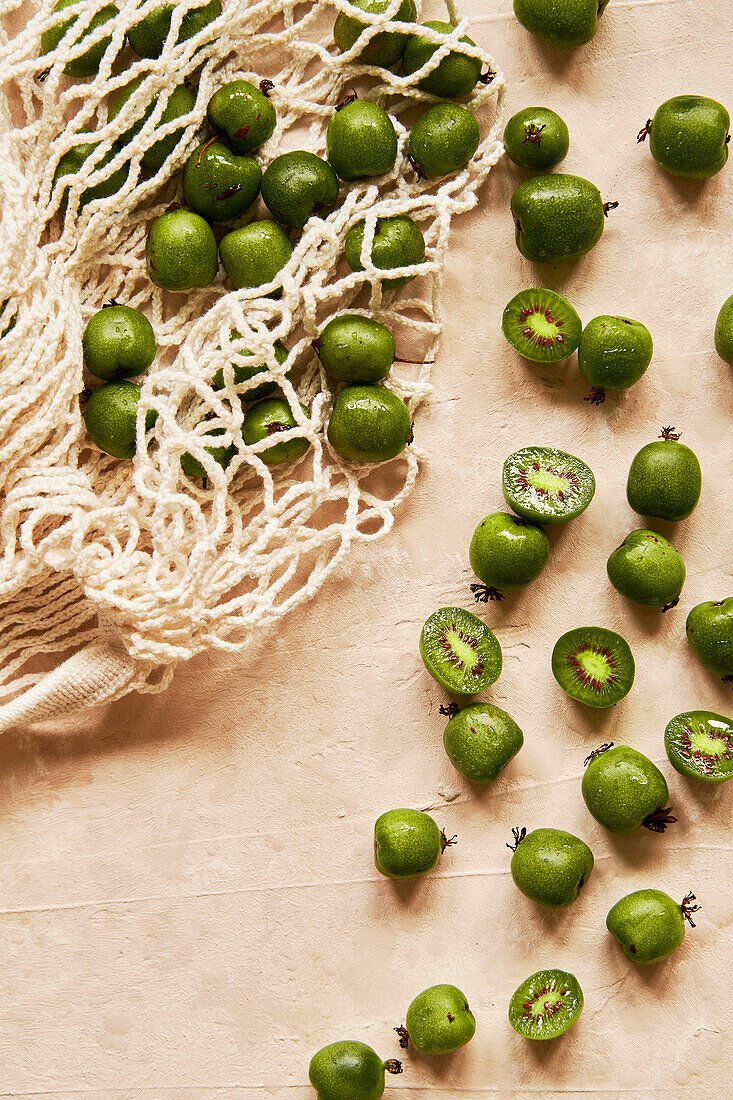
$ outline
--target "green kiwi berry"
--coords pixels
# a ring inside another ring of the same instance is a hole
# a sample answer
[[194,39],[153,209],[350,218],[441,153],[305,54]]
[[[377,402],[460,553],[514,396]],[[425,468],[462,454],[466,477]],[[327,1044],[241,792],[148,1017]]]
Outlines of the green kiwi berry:
[[718,354],[728,365],[733,365],[733,295],[725,301],[718,314],[715,331],[715,346]]
[[414,124],[409,134],[407,149],[409,160],[420,178],[448,175],[464,167],[471,160],[480,142],[480,131],[475,116],[466,108],[458,104],[443,102],[429,107]]
[[[85,426],[90,437],[101,450],[114,457],[122,459],[132,459],[136,450],[136,421],[140,390],[134,383],[124,380],[114,380],[106,383],[91,395],[84,411]],[[148,410],[145,420],[146,432],[154,426],[157,414],[154,410]]]
[[321,1049],[312,1057],[309,1067],[309,1080],[316,1092],[317,1100],[380,1100],[385,1090],[385,1073],[402,1074],[402,1064],[397,1060],[382,1061],[372,1048],[363,1043],[352,1040],[343,1040],[331,1044]]
[[[381,271],[421,264],[425,256],[425,242],[420,228],[409,215],[403,214],[377,219],[371,251],[372,264]],[[345,259],[353,271],[364,271],[361,256],[364,237],[365,221],[361,220],[351,227],[347,235],[344,248]],[[387,289],[401,287],[415,278],[414,274],[381,278],[382,286]]]
[[279,155],[271,162],[262,177],[261,186],[262,199],[278,223],[288,228],[301,229],[311,217],[325,217],[333,211],[339,194],[339,184],[336,175],[328,162],[308,151],[296,150]]
[[511,212],[514,219],[516,245],[524,257],[533,262],[555,264],[573,261],[590,251],[599,241],[603,233],[607,208],[597,187],[589,181],[576,175],[553,173],[532,178],[520,184],[514,192],[511,201]]
[[[195,94],[183,83],[177,87],[169,94],[158,124],[158,128],[190,113],[195,108]],[[151,144],[145,150],[141,159],[143,166],[152,171],[158,171],[174,151],[184,132],[184,127]],[[113,120],[143,81],[142,75],[122,89],[110,103],[108,109],[108,122]],[[159,97],[155,95],[143,110],[138,120],[118,138],[118,144],[124,145],[133,140],[153,112]]]
[[628,835],[642,826],[653,832],[663,833],[668,825],[676,822],[667,804],[669,796],[666,780],[655,764],[645,755],[626,745],[615,746],[611,743],[602,745],[588,756],[582,782],[582,795],[588,809],[595,819],[613,834]]
[[637,530],[628,535],[620,546],[612,552],[607,563],[607,572],[612,584],[623,595],[637,604],[668,610],[677,605],[686,577],[686,571],[683,559],[668,540],[656,532],[649,530]]
[[[120,191],[127,179],[129,171],[129,163],[125,163],[99,182],[83,190],[79,195],[78,206],[79,212],[91,201],[110,197]],[[84,143],[72,147],[60,158],[53,177],[52,189],[66,176],[75,177],[81,170],[87,160],[99,146],[99,143]],[[117,155],[117,150],[113,148],[96,163],[94,171],[102,171]],[[71,188],[70,182],[63,190],[60,206],[62,210],[66,209]]]
[[527,834],[526,829],[513,829],[514,845],[507,845],[514,852],[511,862],[511,873],[514,883],[523,894],[539,904],[552,908],[564,908],[576,901],[594,866],[594,859],[591,849],[581,840],[572,834],[555,828],[539,828]]
[[475,529],[469,548],[470,566],[483,583],[470,585],[475,597],[483,602],[501,600],[504,592],[512,592],[524,588],[540,575],[548,559],[550,546],[547,536],[541,527],[517,516],[502,511],[486,516]]
[[346,181],[379,176],[391,170],[395,163],[398,146],[396,132],[391,118],[378,104],[355,98],[338,106],[328,125],[326,135],[327,159],[337,176]]
[[92,375],[105,380],[133,377],[145,373],[155,357],[156,345],[153,329],[147,317],[139,310],[114,303],[96,312],[87,323],[82,338],[83,364]]
[[[141,21],[130,28],[127,34],[128,42],[138,56],[155,58],[160,57],[169,35],[174,11],[174,4],[168,3],[153,9]],[[187,10],[181,19],[179,32],[175,42],[180,43],[193,37],[223,12],[220,0],[210,0],[204,6]]]
[[193,150],[183,169],[182,182],[184,200],[195,212],[210,221],[219,222],[231,221],[243,215],[255,201],[259,193],[262,175],[260,167],[252,157],[236,155],[219,141],[209,142]]
[[696,657],[704,667],[722,678],[724,682],[729,682],[733,677],[733,596],[719,601],[707,601],[697,605],[689,612],[686,623],[687,640]]
[[532,1040],[547,1040],[556,1038],[569,1029],[578,1019],[583,1009],[584,1001],[582,990],[573,974],[557,969],[546,969],[531,975],[520,985],[511,998],[508,1015],[510,1024],[519,1035]]
[[724,783],[733,776],[733,722],[729,718],[711,711],[693,710],[676,715],[666,726],[664,738],[666,752],[672,766],[683,776],[708,784]]
[[199,215],[181,208],[170,209],[154,219],[149,228],[146,244],[147,271],[152,282],[163,289],[171,291],[184,291],[209,285],[217,275],[218,259],[216,240],[209,224]]
[[[257,455],[268,467],[296,461],[308,451],[311,442],[305,437],[296,435],[288,440],[280,442],[275,441],[278,435],[297,427],[297,423],[289,403],[285,397],[273,396],[256,403],[249,408],[244,417],[242,432],[246,445],[254,445],[267,438],[273,438],[275,442],[270,447],[258,450]],[[305,406],[301,406],[305,415],[309,417],[309,411]]]
[[643,516],[651,516],[676,521],[687,518],[697,505],[701,493],[702,477],[699,461],[691,449],[678,441],[679,434],[670,427],[662,429],[661,439],[644,446],[633,459],[627,479],[627,500],[632,509]]
[[236,80],[219,87],[208,102],[207,115],[209,123],[216,133],[224,135],[235,154],[241,155],[257,151],[274,132],[277,118],[275,109],[269,97],[271,82],[263,81],[259,88],[245,80]]
[[409,1043],[424,1053],[435,1055],[450,1053],[467,1044],[475,1034],[476,1022],[465,995],[454,985],[436,985],[425,990],[413,1000],[407,1011],[405,1027],[397,1029],[401,1037],[401,1045],[407,1047]]
[[454,767],[471,782],[484,784],[494,781],[523,745],[524,739],[522,731],[508,713],[496,706],[485,702],[476,702],[454,711],[446,726],[443,739],[446,752]]
[[513,453],[504,462],[502,477],[503,491],[508,504],[521,517],[537,524],[552,524],[563,523],[578,516],[588,507],[595,493],[595,478],[589,467],[579,459],[555,448],[532,446]]
[[388,878],[407,879],[421,876],[434,868],[445,849],[452,843],[427,813],[412,809],[395,809],[384,813],[377,819],[374,829],[374,856],[376,869]]
[[505,127],[503,138],[504,146],[509,157],[517,166],[538,171],[546,171],[556,166],[566,157],[569,147],[569,134],[568,127],[560,116],[548,108],[542,107],[528,107],[513,115]]
[[542,40],[565,49],[572,49],[590,42],[596,33],[599,19],[608,3],[608,0],[514,0],[514,13],[519,22],[531,33]]
[[694,894],[690,893],[679,904],[664,892],[654,889],[643,889],[627,895],[615,904],[607,915],[606,926],[621,946],[627,959],[638,965],[647,965],[659,962],[667,958],[677,950],[685,938],[685,921],[695,928],[692,916],[700,907],[691,903],[696,901]]
[[[433,69],[420,79],[418,85],[422,90],[444,99],[457,99],[469,95],[480,79],[482,64],[480,59],[452,49]],[[440,46],[425,35],[411,35],[407,41],[402,60],[403,71],[407,76],[415,73],[428,63]],[[449,23],[436,20],[428,20],[421,25],[435,32],[438,36],[449,36],[456,29]],[[459,41],[475,47],[476,43],[470,37],[463,35]]]
[[[408,37],[407,33],[392,31],[381,31],[371,36],[355,59],[363,64],[389,68],[399,61],[405,49]],[[334,40],[341,53],[351,49],[368,25],[355,16],[347,15],[345,11],[340,11],[334,25]],[[390,0],[350,0],[351,6],[368,14],[380,14],[387,9]],[[417,14],[414,0],[402,0],[396,13],[390,17],[393,21],[406,22],[413,22]]]
[[383,387],[372,385],[350,385],[341,390],[337,396],[327,429],[327,436],[330,444],[341,457],[353,462],[377,463],[386,461],[401,453],[412,437],[412,427],[410,413],[404,402],[395,394]]
[[[68,61],[63,70],[66,75],[75,78],[85,78],[97,74],[102,58],[111,42],[111,33],[112,27],[110,23],[110,35],[104,37],[81,54]],[[51,26],[41,35],[41,50],[44,55],[53,52],[79,18],[79,14],[72,14],[69,18]],[[83,32],[76,37],[70,37],[66,46],[76,45],[119,15],[119,10],[115,4],[107,4],[95,13]],[[76,5],[77,0],[57,0],[53,7],[53,12],[59,12]]]
[[653,341],[648,329],[640,322],[617,316],[601,315],[591,320],[584,328],[578,349],[578,363],[581,374],[592,387],[591,402],[597,404],[604,400],[606,390],[622,390],[636,383],[646,371],[651,361],[653,352]]
[[693,179],[707,179],[721,171],[728,159],[730,136],[730,115],[722,104],[707,97],[695,95],[680,95],[665,101],[639,134],[639,142],[649,136],[652,156],[659,165],[672,175]]
[[219,244],[219,252],[224,269],[234,289],[261,287],[275,282],[279,271],[289,262],[293,249],[287,234],[275,221],[255,221],[224,235]]
[[389,373],[396,353],[394,337],[388,328],[371,317],[350,313],[335,317],[324,326],[313,346],[327,374],[339,381],[354,383],[375,383],[381,381]]

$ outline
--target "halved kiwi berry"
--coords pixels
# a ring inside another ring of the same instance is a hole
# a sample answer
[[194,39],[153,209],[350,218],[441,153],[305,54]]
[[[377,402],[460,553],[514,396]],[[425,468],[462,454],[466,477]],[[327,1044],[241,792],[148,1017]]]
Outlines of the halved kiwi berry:
[[614,705],[627,695],[633,684],[635,672],[635,663],[630,647],[623,637],[608,629],[593,626],[574,629],[566,633],[556,642],[552,655],[552,672],[557,682],[571,699],[598,708],[605,708]]
[[578,516],[588,507],[595,493],[595,478],[589,467],[578,458],[555,448],[531,446],[513,453],[503,462],[502,485],[507,503],[517,515],[539,524],[563,523]]
[[491,630],[478,618],[464,609],[457,607],[445,607],[434,612],[424,624],[420,637],[420,652],[426,667],[435,680],[449,691],[461,695],[472,695],[493,684],[499,677],[502,667],[502,652],[499,642]]
[[509,344],[525,359],[535,362],[556,362],[566,359],[578,348],[582,333],[582,323],[578,314],[572,305],[560,295],[546,288],[534,288],[521,291],[509,302],[504,311],[502,321],[502,331]]
[[710,784],[725,782],[733,776],[733,722],[725,716],[704,710],[695,710],[681,713],[670,720],[665,730],[664,741],[668,758],[675,769],[684,776]]
[[571,973],[556,969],[546,969],[533,974],[518,987],[511,999],[509,1007],[509,1021],[516,1032],[526,1038],[537,1040],[545,1040],[555,1038],[569,1029],[580,1016],[584,1003],[583,993],[577,980]]

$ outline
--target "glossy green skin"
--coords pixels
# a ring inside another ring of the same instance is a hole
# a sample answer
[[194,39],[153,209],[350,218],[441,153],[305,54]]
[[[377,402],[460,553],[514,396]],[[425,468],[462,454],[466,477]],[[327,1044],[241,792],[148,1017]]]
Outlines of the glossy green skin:
[[[265,399],[251,406],[244,417],[242,432],[245,444],[252,445],[264,439],[276,437],[278,431],[294,428],[297,424],[287,398],[274,396]],[[305,454],[311,445],[307,438],[296,436],[288,441],[277,443],[258,452],[258,457],[268,466],[294,462]],[[305,415],[309,416],[308,410],[301,406]]]
[[533,262],[555,264],[576,260],[589,251],[597,244],[603,233],[605,218],[603,201],[599,191],[589,180],[573,175],[556,173],[538,176],[519,185],[512,196],[511,212],[515,222],[515,237],[517,246],[522,255]]
[[[164,4],[151,12],[139,23],[129,29],[127,36],[129,44],[138,56],[156,58],[161,55],[170,29],[175,4]],[[176,42],[180,43],[191,38],[221,14],[222,8],[220,0],[210,0],[206,5],[186,12],[181,21],[179,33]]]
[[412,433],[410,412],[403,401],[393,393],[383,387],[368,385],[351,385],[341,390],[336,399],[327,430],[328,441],[341,457],[353,462],[376,463],[387,461],[400,453],[408,443]]
[[258,88],[249,81],[237,80],[224,85],[212,95],[207,108],[208,121],[216,132],[225,135],[234,152],[241,155],[255,151],[272,135],[276,124],[276,111],[270,99]]
[[[500,677],[503,661],[501,647],[493,632],[478,618],[464,609],[455,607],[445,607],[439,609],[429,617],[422,628],[419,645],[422,658],[427,670],[436,681],[447,690],[458,695],[473,695],[492,685]],[[454,644],[457,650],[465,654],[463,668],[450,661],[444,644],[446,640]],[[460,637],[456,638],[461,632],[478,643],[473,647],[461,643]]]
[[277,223],[270,221],[256,221],[226,234],[220,241],[219,252],[226,273],[234,289],[259,287],[273,282],[279,272],[288,262],[292,254],[292,246],[285,232]]
[[[371,253],[372,261],[377,268],[385,270],[421,263],[425,255],[425,243],[421,230],[414,220],[407,215],[397,215],[377,220]],[[365,224],[363,220],[356,223],[349,231],[346,238],[344,249],[345,258],[352,271],[364,271],[361,256]],[[415,274],[381,279],[381,283],[384,288],[396,288],[405,285],[415,278]]]
[[[98,71],[101,60],[111,41],[111,35],[102,39],[77,58],[69,61],[64,68],[64,73],[74,78],[83,78],[95,75]],[[66,33],[77,21],[79,15],[73,15],[68,19],[46,30],[41,37],[41,52],[46,54],[54,50]],[[88,26],[79,37],[70,39],[68,45],[74,44],[83,39],[119,14],[119,10],[115,4],[108,4],[99,10],[92,18]],[[57,0],[52,10],[56,13],[76,4],[76,0]]]
[[668,540],[658,533],[648,530],[637,530],[628,535],[623,542],[610,556],[607,563],[607,572],[613,586],[625,597],[642,606],[662,608],[679,600],[686,576],[684,560]]
[[[534,973],[520,985],[511,998],[508,1014],[510,1023],[516,1032],[526,1038],[536,1040],[546,1040],[555,1038],[567,1031],[578,1019],[583,1009],[584,999],[580,985],[571,973],[556,969],[549,969]],[[544,1004],[561,998],[565,1005],[562,1010],[548,1016],[527,1013],[526,1004],[534,1002]]]
[[[577,517],[588,507],[595,493],[595,481],[593,473],[586,464],[568,453],[549,447],[528,447],[515,452],[505,460],[502,475],[502,483],[505,499],[514,512],[523,518],[538,524],[552,524],[563,523]],[[561,470],[572,478],[564,489],[540,496],[538,490],[544,486],[531,484],[538,479],[537,464],[540,468],[539,477],[546,471]],[[560,499],[559,492],[564,492],[564,499]]]
[[394,125],[389,115],[378,105],[367,101],[356,99],[345,107],[337,109],[328,126],[326,136],[328,162],[339,177],[344,180],[351,180],[379,176],[391,170],[396,160],[398,144]]
[[[404,32],[386,31],[375,34],[357,56],[356,60],[364,64],[382,67],[390,67],[401,59],[409,36]],[[366,25],[357,18],[339,12],[334,25],[334,41],[340,51],[345,52],[352,47]],[[386,10],[390,0],[351,0],[351,4],[355,8],[368,13],[378,14]],[[397,12],[391,19],[395,21],[414,22],[417,14],[414,0],[402,0]]]
[[[129,381],[120,380],[107,383],[92,394],[86,406],[84,417],[87,432],[99,449],[116,458],[129,459],[134,456],[136,449],[136,420],[140,391],[138,386]],[[145,429],[149,430],[155,423],[156,413],[151,409],[146,416]]]
[[688,616],[686,624],[687,639],[696,657],[705,668],[723,678],[733,676],[733,596],[719,601],[704,602],[693,607]]
[[553,908],[567,907],[577,899],[594,866],[592,850],[580,839],[565,831],[549,828],[542,828],[531,832],[518,844],[511,861],[511,874],[516,886],[525,896],[542,905]]
[[628,835],[640,827],[646,818],[667,806],[669,794],[667,784],[662,774],[653,762],[641,753],[626,745],[621,745],[604,752],[589,762],[582,780],[582,794],[589,811],[598,822],[615,835]]
[[[481,60],[452,50],[435,68],[419,81],[418,87],[443,99],[457,99],[469,95],[477,83],[481,72],[482,64]],[[439,47],[426,36],[412,35],[407,41],[402,60],[402,68],[405,75],[410,75],[423,67],[430,59]],[[428,20],[421,25],[446,36],[454,32],[454,27],[449,23],[436,20]],[[461,36],[460,41],[474,47],[475,43],[469,36]]]
[[[275,393],[279,389],[276,381],[266,381],[259,385],[247,388],[240,395],[241,400],[248,402],[256,402]],[[267,370],[267,366],[263,364],[248,366],[239,365],[233,362],[233,383],[238,385],[250,379]],[[273,347],[275,360],[280,364],[284,363],[288,356],[288,350],[281,341],[276,341]],[[221,367],[215,374],[212,380],[212,386],[217,389],[223,389],[225,384],[224,371]],[[230,340],[237,340],[242,338],[235,328],[231,333]],[[243,355],[252,355],[248,350],[242,352]]]
[[412,127],[408,139],[408,153],[425,177],[447,175],[464,167],[471,160],[480,142],[480,130],[474,115],[466,107],[453,103],[439,103],[428,108]]
[[612,907],[607,916],[606,926],[621,946],[627,959],[637,965],[647,965],[661,961],[674,953],[685,939],[685,923],[680,905],[664,892],[653,889],[643,889],[632,893],[622,898]]
[[535,36],[554,45],[569,49],[585,44],[593,38],[597,30],[599,19],[609,0],[580,0],[514,0],[514,13],[521,24]]
[[724,361],[733,366],[733,295],[725,301],[721,308],[717,318],[715,332],[715,345],[717,353]]
[[501,772],[522,747],[524,740],[522,731],[510,715],[495,705],[482,702],[477,702],[464,707],[447,723],[443,738],[445,750],[453,765],[464,777],[473,782],[485,784],[494,781]]
[[155,219],[150,226],[146,243],[146,257],[149,277],[158,286],[169,291],[183,291],[209,285],[217,275],[218,261],[216,240],[208,223],[197,214],[181,209],[166,212]]
[[[531,288],[518,293],[506,306],[502,318],[502,331],[507,341],[518,353],[531,362],[552,363],[566,359],[575,351],[581,339],[582,323],[574,307],[562,296],[546,288]],[[527,336],[527,329],[531,330],[531,335]]]
[[691,179],[707,179],[721,171],[728,159],[728,140],[730,132],[730,116],[726,108],[711,98],[684,94],[668,100],[658,108],[649,128],[650,151],[655,160],[670,174]]
[[156,351],[154,331],[147,317],[138,310],[127,306],[114,305],[100,309],[90,319],[83,333],[82,344],[84,367],[96,377],[105,380],[133,377],[144,373],[153,361]]
[[705,710],[693,710],[676,715],[667,725],[664,736],[665,750],[672,766],[685,777],[707,784],[716,784],[728,781],[733,775],[733,722],[725,716]]
[[394,337],[388,328],[372,318],[354,314],[345,314],[329,321],[323,329],[315,343],[318,356],[328,375],[340,381],[354,383],[376,383],[386,377],[390,370],[396,353]]
[[538,171],[545,171],[556,166],[566,157],[569,147],[569,130],[562,118],[547,107],[528,107],[513,115],[505,127],[503,138],[504,146],[509,157],[517,166]]
[[657,440],[643,447],[632,460],[627,482],[627,500],[632,509],[641,515],[658,517],[673,521],[685,519],[690,515],[698,503],[702,486],[702,475],[699,462],[693,451],[682,443],[672,440]]
[[594,388],[602,390],[619,390],[627,388],[639,380],[648,368],[653,354],[653,341],[648,329],[640,322],[617,316],[602,315],[592,319],[584,328],[578,350],[578,363],[581,374]]
[[297,150],[280,155],[274,159],[264,173],[261,183],[262,199],[275,218],[281,225],[294,229],[301,229],[312,216],[325,217],[332,212],[338,199],[339,189],[338,180],[332,168],[325,160],[307,151]]
[[[90,202],[97,199],[107,198],[115,194],[123,187],[129,173],[129,164],[125,163],[106,179],[81,192],[78,201],[79,212]],[[98,146],[97,142],[74,146],[60,159],[53,177],[52,190],[56,185],[58,180],[64,176],[78,173],[86,160]],[[112,149],[95,165],[95,171],[104,168],[117,154],[117,150]],[[71,186],[64,188],[60,206],[62,210],[66,209]]]
[[218,142],[195,148],[184,166],[182,178],[184,201],[198,214],[210,221],[227,222],[234,220],[246,212],[259,194],[262,172],[256,161],[250,157],[237,155]]
[[548,558],[550,547],[549,541],[543,529],[509,513],[497,512],[486,516],[475,529],[469,548],[470,567],[483,583],[501,592],[517,591],[535,580],[543,570]]
[[419,1050],[434,1055],[450,1053],[467,1044],[475,1034],[476,1022],[464,994],[456,987],[448,984],[434,986],[425,990],[414,999],[408,1008],[405,1025],[411,1043]]
[[[558,639],[552,652],[552,671],[555,679],[568,696],[578,702],[601,710],[616,704],[627,695],[633,685],[635,674],[635,664],[632,652],[625,639],[613,631],[600,627],[580,627],[567,632]],[[613,675],[607,661],[602,658],[604,654],[616,664]],[[586,674],[594,678],[595,683],[584,678]]]
[[435,822],[428,814],[412,809],[395,809],[382,814],[376,821],[374,829],[374,856],[376,869],[385,876],[398,879],[407,879],[417,877],[431,870],[437,863],[442,853],[443,843],[441,832]]
[[[232,444],[227,446],[220,446],[214,445],[203,449],[225,470],[236,452],[236,446]],[[181,456],[181,466],[185,474],[190,477],[203,478],[208,477],[208,470],[191,454],[187,452]],[[207,435],[207,439],[213,439],[224,434],[224,428],[215,428]]]
[[[175,149],[184,132],[184,127],[155,142],[147,148],[141,159],[143,166],[154,171],[159,170]],[[180,85],[171,93],[158,123],[158,127],[185,115],[192,111],[195,106],[195,96],[186,85]],[[122,89],[118,95],[109,105],[108,114],[109,122],[115,117],[142,81],[141,77]],[[119,145],[127,144],[142,128],[146,119],[153,113],[158,97],[152,99],[139,120],[116,140]]]
[[317,1094],[318,1100],[380,1100],[384,1092],[386,1065],[371,1048],[361,1042],[346,1040],[328,1045],[317,1052],[311,1060],[309,1068],[309,1080]]

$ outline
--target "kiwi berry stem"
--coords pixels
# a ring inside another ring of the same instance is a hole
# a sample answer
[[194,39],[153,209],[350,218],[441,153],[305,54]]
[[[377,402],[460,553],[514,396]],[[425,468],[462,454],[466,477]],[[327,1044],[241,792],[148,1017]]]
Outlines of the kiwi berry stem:
[[696,901],[696,897],[693,892],[689,892],[684,898],[680,906],[681,912],[684,919],[687,920],[691,927],[696,927],[696,923],[692,919],[691,913],[692,914],[701,910],[701,906],[691,903]]
[[526,827],[519,828],[518,826],[511,829],[514,840],[514,845],[507,843],[506,845],[509,849],[515,852],[526,836],[527,832]]
[[447,847],[454,846],[457,842],[457,834],[455,834],[450,838],[448,838],[444,828],[440,833],[441,839],[441,854],[443,854]]
[[420,181],[428,178],[422,168],[410,154],[406,154],[406,158]]
[[109,301],[103,303],[103,308],[109,308],[118,306],[118,302],[114,299],[110,299]]
[[604,216],[608,219],[609,212],[613,211],[619,207],[619,201],[610,201],[603,204],[603,208]]
[[166,213],[175,211],[181,208],[181,203],[177,201],[173,201],[166,207],[165,211]]
[[270,92],[274,89],[275,85],[272,81],[264,77],[259,83],[259,88],[262,93],[265,97],[269,98]]
[[589,393],[583,400],[594,406],[600,405],[604,403],[606,398],[606,394],[604,390],[596,387],[592,387],[589,392]]
[[501,602],[505,597],[503,593],[492,586],[488,586],[481,583],[471,583],[470,588],[476,602],[482,602],[486,604],[490,601],[495,602]]
[[92,395],[92,391],[88,387],[84,387],[81,391],[79,395],[79,400],[80,406],[85,406],[88,402]]
[[403,1026],[394,1027],[394,1030],[399,1038],[399,1044],[402,1049],[407,1049],[409,1042],[409,1035],[406,1028]]
[[660,438],[666,441],[678,441],[682,433],[676,432],[674,426],[661,427]]
[[45,82],[49,75],[51,70],[50,65],[37,74],[36,81],[41,84]]
[[439,711],[440,714],[451,718],[458,714],[460,709],[455,702],[451,702],[446,705],[440,704]]
[[661,613],[663,614],[677,606],[679,603],[679,596],[678,598],[664,605],[661,609]]
[[604,743],[589,754],[584,761],[584,766],[586,767],[595,759],[613,747],[614,743],[610,742],[611,743]]
[[201,165],[201,161],[204,153],[208,147],[212,144],[217,141],[217,136],[215,135],[206,142],[201,149],[196,162],[196,166],[198,169]]
[[486,73],[482,73],[478,78],[478,82],[484,85],[488,85],[495,78],[496,74],[494,71],[489,68]]
[[648,119],[645,125],[639,132],[637,136],[637,143],[643,143],[646,139],[649,134],[652,123],[652,119]]
[[678,819],[671,815],[671,807],[666,807],[655,812],[649,815],[642,821],[642,825],[651,831],[659,833],[665,833],[668,824],[676,823]]
[[358,99],[357,93],[353,91],[337,104],[335,108],[336,112],[338,112],[342,110]]
[[396,1059],[390,1059],[385,1062],[384,1067],[386,1072],[396,1075],[403,1073],[403,1068],[402,1063]]

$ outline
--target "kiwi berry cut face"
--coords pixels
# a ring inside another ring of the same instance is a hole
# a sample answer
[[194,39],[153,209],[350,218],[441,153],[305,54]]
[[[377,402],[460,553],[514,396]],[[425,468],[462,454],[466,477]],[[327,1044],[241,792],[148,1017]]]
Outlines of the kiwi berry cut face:
[[557,682],[569,697],[579,702],[598,708],[604,708],[614,705],[627,695],[633,684],[635,672],[635,662],[630,648],[626,640],[613,631],[600,627],[580,627],[567,632],[556,642],[552,655],[552,672]]
[[420,637],[420,652],[427,669],[436,681],[449,691],[459,695],[472,695],[488,687],[498,679],[502,668],[502,654],[500,644],[491,630],[473,614],[459,607],[445,607],[434,612],[424,624]]
[[571,973],[556,969],[547,969],[535,973],[525,980],[517,989],[511,999],[509,1007],[509,1021],[516,1032],[526,1038],[537,1040],[545,1040],[555,1038],[569,1029],[579,1017],[583,1009],[584,1001],[582,990],[576,978]]
[[582,333],[582,325],[579,315],[571,304],[560,295],[546,288],[534,288],[521,291],[506,306],[502,319],[502,331],[509,344],[527,360],[540,363],[558,362],[567,358],[578,348]]
[[523,518],[539,524],[555,524],[565,522],[578,516],[588,507],[595,493],[595,478],[589,467],[579,459],[563,451],[550,447],[533,447],[524,448],[510,455],[503,465],[502,484],[506,501],[515,513]]
[[664,738],[666,752],[672,766],[682,775],[708,784],[724,783],[733,776],[733,722],[723,715],[703,710],[695,710],[682,713],[671,719],[666,728]]

